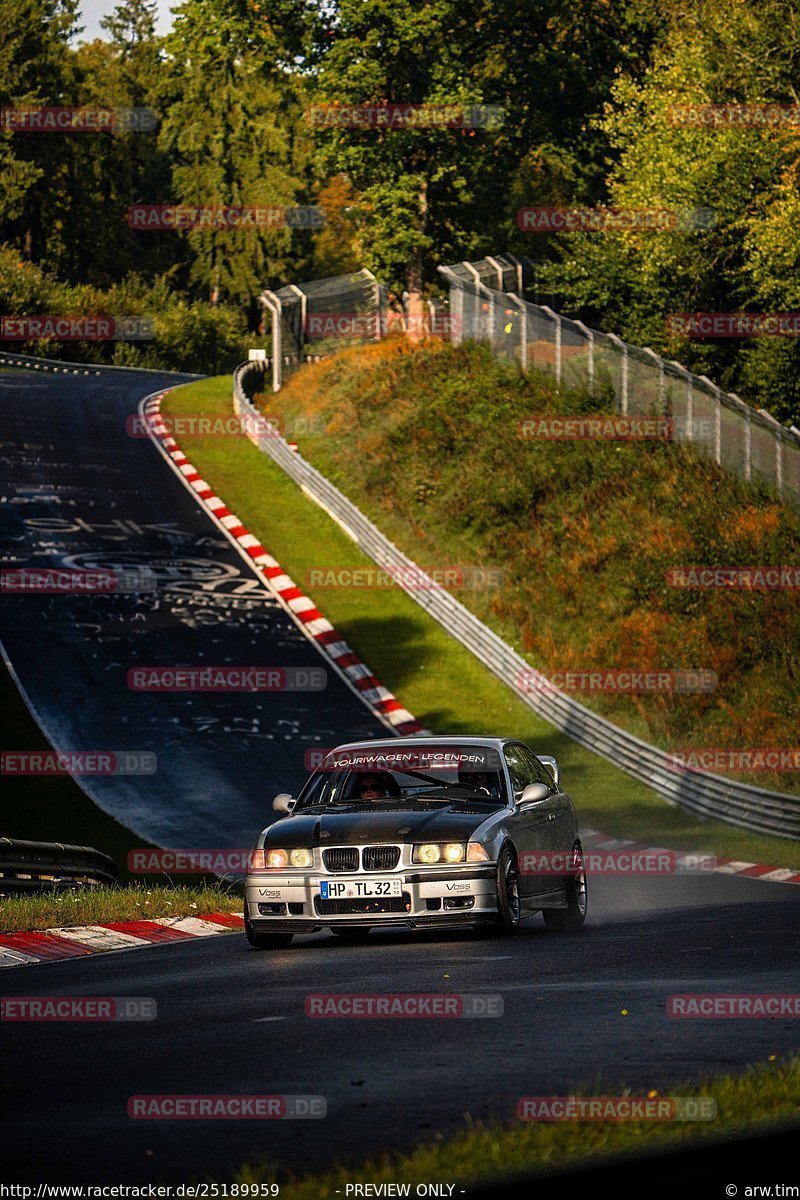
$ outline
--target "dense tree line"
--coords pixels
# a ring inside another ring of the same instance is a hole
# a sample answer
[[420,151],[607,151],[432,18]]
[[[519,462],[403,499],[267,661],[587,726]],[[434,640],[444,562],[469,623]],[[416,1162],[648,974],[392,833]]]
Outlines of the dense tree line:
[[[671,105],[700,101],[797,103],[800,12],[798,0],[679,0],[667,7],[652,0],[426,0],[182,0],[169,36],[156,37],[151,0],[125,0],[104,23],[104,39],[80,41],[76,0],[4,0],[7,27],[0,55],[0,107],[74,105],[153,110],[155,129],[101,133],[1,131],[0,304],[79,305],[103,298],[141,310],[182,305],[180,322],[203,318],[225,358],[258,322],[253,300],[261,288],[367,265],[399,292],[435,288],[437,264],[512,248],[537,260],[540,285],[555,305],[707,371],[785,418],[798,419],[798,341],[782,338],[691,344],[666,333],[665,317],[673,311],[791,311],[799,307],[798,124],[775,128],[683,128],[669,123]],[[516,222],[520,207],[549,205],[714,209],[713,229],[557,234],[522,232]],[[127,211],[137,204],[320,207],[327,221],[319,230],[281,225],[220,230],[141,231],[130,227]],[[459,128],[351,128],[314,118],[339,106],[410,102],[503,110],[494,125]]]

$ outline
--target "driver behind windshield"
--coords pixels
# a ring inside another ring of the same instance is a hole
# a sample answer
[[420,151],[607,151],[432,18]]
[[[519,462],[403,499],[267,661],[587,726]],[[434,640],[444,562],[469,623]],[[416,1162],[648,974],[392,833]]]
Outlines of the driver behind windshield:
[[[371,802],[382,800],[388,798],[390,791],[389,780],[384,772],[369,772],[359,776],[351,793],[352,797]],[[393,794],[395,789],[391,788]]]
[[493,796],[498,796],[496,773],[483,770],[477,770],[461,767],[458,773],[458,782],[463,785],[472,789],[480,791]]

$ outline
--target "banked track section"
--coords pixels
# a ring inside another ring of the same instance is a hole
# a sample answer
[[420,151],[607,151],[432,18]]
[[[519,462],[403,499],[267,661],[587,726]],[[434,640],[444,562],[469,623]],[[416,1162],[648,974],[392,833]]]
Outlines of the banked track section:
[[[259,568],[162,457],[148,436],[131,436],[141,399],[184,381],[187,377],[138,371],[93,375],[0,373],[3,419],[0,543],[4,568],[47,567],[79,571],[141,568],[152,582],[151,590],[116,594],[3,595],[1,633],[4,653],[32,713],[57,751],[149,751],[157,757],[153,774],[81,776],[79,782],[102,809],[151,842],[177,848],[250,846],[259,828],[272,819],[271,798],[278,791],[296,789],[305,777],[304,753],[353,739],[384,736],[395,727],[368,704],[268,585]],[[130,690],[127,673],[134,667],[204,666],[325,668],[328,685],[319,692],[162,692]]]

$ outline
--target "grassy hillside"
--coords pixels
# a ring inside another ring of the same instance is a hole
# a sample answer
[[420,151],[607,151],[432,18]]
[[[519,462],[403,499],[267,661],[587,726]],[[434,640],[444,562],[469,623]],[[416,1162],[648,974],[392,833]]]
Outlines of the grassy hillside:
[[[770,494],[740,482],[682,445],[662,442],[532,441],[518,435],[518,422],[533,415],[562,416],[609,410],[604,401],[573,393],[558,394],[544,378],[525,378],[516,365],[495,361],[483,347],[413,346],[393,340],[351,349],[296,374],[280,394],[262,398],[261,408],[323,432],[300,438],[300,450],[422,566],[464,563],[503,569],[503,587],[456,594],[545,673],[616,668],[707,669],[719,675],[718,690],[707,694],[637,695],[574,693],[581,701],[635,733],[664,747],[795,747],[800,720],[800,605],[797,591],[681,591],[667,585],[668,568],[689,565],[800,564],[800,518]],[[742,774],[749,783],[800,791],[796,774]]]

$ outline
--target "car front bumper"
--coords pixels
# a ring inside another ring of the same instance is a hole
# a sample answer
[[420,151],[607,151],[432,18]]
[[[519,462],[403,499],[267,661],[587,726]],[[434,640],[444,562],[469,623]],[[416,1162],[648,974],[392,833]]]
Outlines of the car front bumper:
[[[414,868],[388,873],[380,877],[400,879],[401,897],[357,900],[323,900],[320,896],[321,879],[332,881],[338,877],[309,872],[305,876],[294,872],[258,872],[248,875],[245,888],[248,920],[255,931],[306,932],[338,926],[404,925],[414,927],[465,925],[493,921],[497,915],[496,892],[496,865],[484,863],[479,867],[456,871],[433,868],[421,870]],[[346,877],[363,881],[371,878],[366,873]]]

